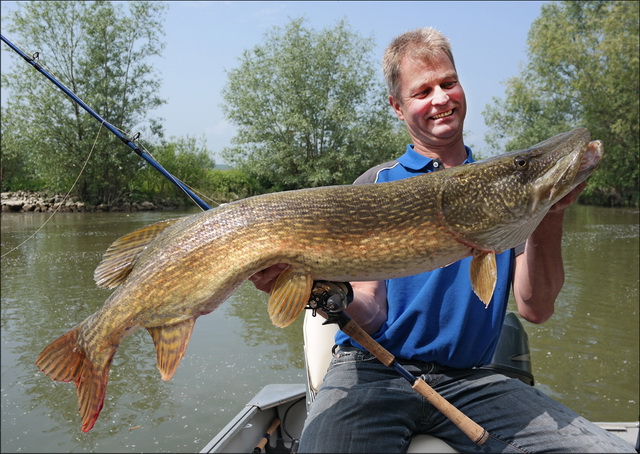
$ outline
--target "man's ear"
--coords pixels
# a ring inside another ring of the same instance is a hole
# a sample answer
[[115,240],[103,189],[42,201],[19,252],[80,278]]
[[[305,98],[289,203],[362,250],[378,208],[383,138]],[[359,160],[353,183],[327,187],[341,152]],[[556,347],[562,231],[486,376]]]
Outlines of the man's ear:
[[404,115],[403,115],[400,102],[396,100],[393,96],[389,95],[388,100],[391,106],[400,120],[404,121]]

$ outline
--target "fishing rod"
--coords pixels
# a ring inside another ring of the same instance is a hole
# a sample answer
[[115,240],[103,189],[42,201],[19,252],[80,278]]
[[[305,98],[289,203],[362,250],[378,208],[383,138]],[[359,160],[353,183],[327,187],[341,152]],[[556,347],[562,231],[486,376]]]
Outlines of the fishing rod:
[[199,206],[204,210],[209,210],[211,207],[200,198],[183,183],[169,172],[146,152],[134,142],[140,137],[138,132],[131,138],[128,137],[104,119],[86,104],[68,88],[52,75],[37,61],[39,57],[37,51],[33,56],[29,56],[17,46],[7,39],[4,35],[0,34],[0,38],[5,43],[28,63],[46,77],[75,102],[79,105],[129,147],[137,154],[185,193]]

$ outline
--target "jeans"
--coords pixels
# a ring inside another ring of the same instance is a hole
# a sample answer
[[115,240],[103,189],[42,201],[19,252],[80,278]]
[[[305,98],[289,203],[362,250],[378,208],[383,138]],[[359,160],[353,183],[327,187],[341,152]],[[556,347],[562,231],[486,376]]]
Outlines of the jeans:
[[632,446],[563,406],[533,387],[495,372],[480,368],[467,370],[442,368],[432,363],[406,363],[399,361],[412,374],[419,376],[448,401],[489,432],[489,439],[481,446],[477,446],[441,413],[412,388],[410,383],[392,368],[382,364],[370,354],[350,347],[341,347],[335,353],[325,379],[310,409],[302,434],[298,453],[403,453],[407,451],[413,433],[424,433],[436,436],[460,452],[597,452],[602,453],[635,452]]

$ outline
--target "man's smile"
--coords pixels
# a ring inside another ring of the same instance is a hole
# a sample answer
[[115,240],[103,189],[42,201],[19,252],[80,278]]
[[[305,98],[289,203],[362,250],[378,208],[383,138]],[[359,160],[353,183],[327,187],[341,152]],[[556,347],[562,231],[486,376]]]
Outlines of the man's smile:
[[453,114],[453,109],[447,111],[445,111],[431,117],[429,118],[434,119],[438,119],[442,118],[447,117]]

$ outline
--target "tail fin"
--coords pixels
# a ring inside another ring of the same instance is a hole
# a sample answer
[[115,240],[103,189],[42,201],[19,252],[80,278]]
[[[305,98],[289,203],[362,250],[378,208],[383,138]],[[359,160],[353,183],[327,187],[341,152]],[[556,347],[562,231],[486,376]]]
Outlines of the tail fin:
[[77,388],[79,411],[82,418],[82,431],[87,432],[93,427],[103,406],[108,378],[110,364],[117,347],[110,347],[106,363],[102,365],[93,364],[77,342],[79,327],[76,327],[53,342],[42,351],[36,360],[36,364],[40,370],[53,380],[65,382],[69,382],[73,380]]

